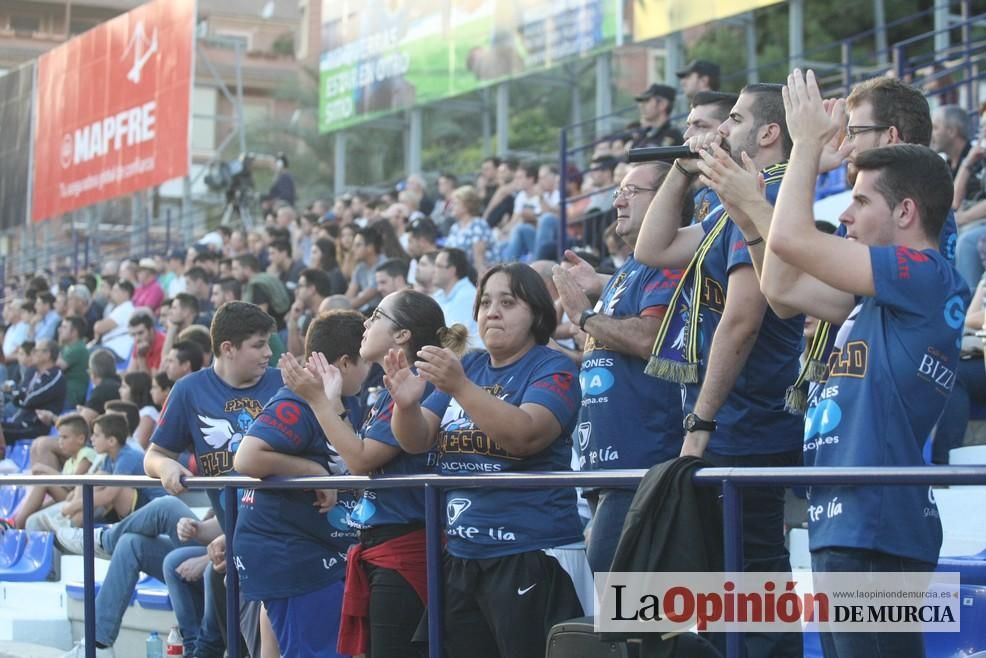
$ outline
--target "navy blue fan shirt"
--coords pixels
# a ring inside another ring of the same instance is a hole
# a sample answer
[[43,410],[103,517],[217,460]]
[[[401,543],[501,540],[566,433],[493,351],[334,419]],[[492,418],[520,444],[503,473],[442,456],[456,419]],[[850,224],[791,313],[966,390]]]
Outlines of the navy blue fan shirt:
[[[870,247],[876,296],[862,298],[841,328],[829,363],[827,380],[815,387],[805,418],[804,447],[805,463],[820,466],[922,466],[922,447],[954,386],[964,317],[970,295],[967,286],[948,261],[936,250],[917,251],[901,247]],[[840,547],[865,549],[932,563],[937,561],[943,533],[932,491],[928,486],[813,487],[809,491],[810,550]]]
[[[802,346],[803,314],[782,321],[768,306],[751,353],[716,417],[718,428],[712,433],[708,449],[712,452],[725,455],[771,454],[799,449],[801,443],[801,417],[785,411],[785,398],[787,390],[797,379]],[[722,317],[727,293],[729,274],[738,267],[752,267],[752,260],[740,229],[729,219],[725,228],[707,254],[702,265],[702,292],[700,298],[699,348],[700,360],[699,383],[686,385],[685,410],[693,409],[704,381],[712,339]],[[766,197],[771,204],[775,203],[785,165],[776,165],[763,171],[766,181]],[[707,235],[726,211],[720,206],[711,211],[702,224]]]
[[[214,368],[207,368],[188,375],[178,380],[169,394],[150,442],[176,453],[193,450],[196,456],[199,475],[214,477],[233,472],[233,457],[247,430],[264,407],[283,384],[279,370],[269,367],[257,383],[247,388],[234,388],[223,381],[215,372]],[[220,523],[225,523],[220,490],[209,489],[208,494]]]
[[[349,524],[359,530],[386,525],[424,523],[424,490],[420,487],[364,490],[349,518]],[[389,446],[400,448],[391,428],[394,403],[388,391],[384,388],[358,432],[363,441],[377,441]],[[435,452],[420,454],[410,454],[402,450],[396,457],[375,471],[372,475],[407,475],[433,472],[437,456]],[[426,399],[435,389],[429,382],[421,399]]]
[[[577,434],[581,470],[591,470],[647,468],[679,456],[683,438],[680,385],[644,373],[646,362],[637,356],[618,352],[598,342],[590,335],[584,347],[580,379],[582,397]],[[631,256],[609,280],[595,308],[598,313],[613,317],[661,317],[681,276],[681,271],[656,269],[641,264]]]
[[[244,491],[240,503],[234,544],[235,562],[242,592],[248,600],[266,600],[292,597],[318,590],[344,578],[347,548],[356,542],[356,536],[346,519],[356,503],[351,491],[339,491],[337,505],[327,513],[319,513],[314,492],[300,489],[249,489]],[[328,441],[311,407],[301,397],[284,387],[273,397],[249,429],[247,435],[263,440],[279,453],[300,457],[316,462],[332,474],[343,475],[348,470],[341,458]]]
[[[422,405],[440,418],[438,468],[442,475],[537,471],[565,471],[571,469],[572,452],[571,435],[576,423],[581,391],[574,366],[569,358],[547,347],[537,345],[516,362],[502,367],[492,367],[488,352],[472,352],[463,357],[462,364],[467,378],[496,397],[516,406],[528,403],[541,405],[553,414],[561,426],[560,435],[540,453],[526,457],[511,456],[477,426],[457,401],[446,393],[436,390]],[[452,489],[447,492],[447,549],[453,556],[472,559],[493,558],[572,543],[582,539],[574,489],[492,489]]]

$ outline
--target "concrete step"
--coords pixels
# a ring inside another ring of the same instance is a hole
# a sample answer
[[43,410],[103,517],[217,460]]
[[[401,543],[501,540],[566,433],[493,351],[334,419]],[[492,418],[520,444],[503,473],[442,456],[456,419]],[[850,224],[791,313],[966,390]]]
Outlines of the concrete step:
[[54,648],[47,646],[22,642],[8,642],[0,641],[0,658],[58,658],[63,654],[63,650]]
[[[178,624],[172,611],[147,610],[137,605],[128,608],[123,618],[119,635],[113,647],[115,655],[119,658],[134,658],[146,655],[146,640],[151,631],[157,631],[162,638],[166,638],[171,627]],[[71,635],[74,640],[80,640],[84,634],[84,606],[82,601],[67,599],[68,619],[71,625]]]
[[72,627],[63,610],[58,610],[50,612],[3,609],[0,612],[0,643],[7,642],[28,643],[56,648],[64,652],[73,646]]
[[19,612],[42,611],[66,617],[65,603],[66,597],[64,584],[60,582],[5,582],[0,584],[0,610],[13,610]]

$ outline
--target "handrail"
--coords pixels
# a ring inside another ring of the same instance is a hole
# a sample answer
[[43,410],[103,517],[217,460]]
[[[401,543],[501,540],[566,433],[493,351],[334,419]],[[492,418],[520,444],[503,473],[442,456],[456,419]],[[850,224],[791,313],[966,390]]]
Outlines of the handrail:
[[[538,488],[636,485],[647,471],[640,469],[588,472],[543,472],[472,475],[335,476],[258,479],[240,476],[182,478],[188,489],[224,489],[227,554],[232,554],[238,488],[270,489],[355,488],[363,489],[425,487],[426,537],[426,555],[428,582],[429,657],[442,657],[443,591],[440,578],[442,542],[441,494],[444,489],[483,487]],[[985,466],[858,467],[749,467],[703,468],[694,474],[694,483],[705,486],[723,486],[724,566],[726,571],[742,571],[742,488],[762,485],[785,486],[818,485],[878,486],[901,485],[986,485]],[[86,475],[0,475],[0,484],[83,486],[83,500],[85,613],[85,637],[95,638],[95,591],[93,513],[93,486],[158,487],[161,481],[146,476]],[[231,658],[239,658],[238,632],[238,582],[236,578],[227,578],[227,621],[228,653]],[[727,633],[727,657],[741,656],[742,633]],[[95,644],[89,641],[85,648],[87,658],[95,658]]]

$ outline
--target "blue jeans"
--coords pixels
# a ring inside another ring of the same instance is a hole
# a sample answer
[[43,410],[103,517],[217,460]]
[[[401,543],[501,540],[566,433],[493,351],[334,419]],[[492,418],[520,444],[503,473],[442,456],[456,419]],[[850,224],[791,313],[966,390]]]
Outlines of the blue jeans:
[[533,253],[536,239],[536,230],[534,226],[526,223],[520,223],[512,228],[508,241],[504,247],[502,256],[504,261],[508,262],[519,261]]
[[121,623],[141,571],[161,581],[165,580],[163,568],[165,557],[176,547],[181,545],[177,537],[176,528],[178,520],[194,515],[187,505],[175,497],[165,496],[154,500],[127,517],[121,522],[105,529],[101,534],[100,540],[103,547],[112,556],[107,573],[96,599],[96,627],[95,642],[109,646],[113,645],[119,633]]
[[[854,658],[860,656],[868,658],[896,657],[921,658],[925,655],[923,633],[833,633],[821,632],[821,640],[824,658]],[[812,552],[812,571],[818,572],[932,572],[937,565],[869,550],[845,548],[827,548]]]
[[[198,658],[220,658],[224,655],[225,647],[213,608],[207,605],[206,590],[209,585],[208,573],[204,574],[202,579],[192,582],[187,582],[178,575],[176,570],[185,560],[206,555],[206,546],[185,546],[173,549],[164,560],[163,570],[170,597],[183,639],[186,655]],[[212,568],[210,564],[206,571]]]
[[635,490],[619,489],[598,489],[586,494],[592,514],[592,523],[586,548],[586,554],[590,567],[594,574],[610,571],[613,559],[622,531],[625,518],[635,494]]
[[983,260],[979,250],[979,241],[986,236],[986,222],[979,222],[959,229],[956,244],[955,266],[969,287],[971,291],[975,290],[984,272]]
[[560,227],[560,220],[556,215],[545,213],[538,218],[533,255],[534,260],[558,260],[558,247]]

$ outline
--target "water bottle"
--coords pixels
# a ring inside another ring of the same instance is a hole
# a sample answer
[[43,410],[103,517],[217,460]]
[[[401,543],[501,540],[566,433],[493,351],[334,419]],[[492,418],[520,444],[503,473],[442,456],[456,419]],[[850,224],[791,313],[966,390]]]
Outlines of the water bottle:
[[151,632],[146,642],[146,658],[163,658],[163,646],[161,638],[157,632]]
[[183,639],[177,626],[172,626],[167,639],[166,648],[166,656],[176,656],[180,657],[184,655],[184,650]]

